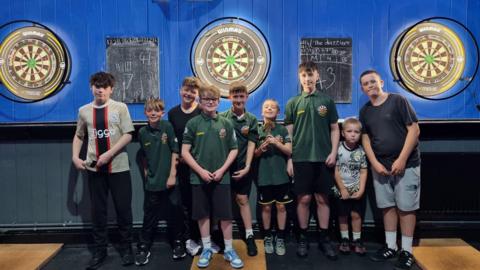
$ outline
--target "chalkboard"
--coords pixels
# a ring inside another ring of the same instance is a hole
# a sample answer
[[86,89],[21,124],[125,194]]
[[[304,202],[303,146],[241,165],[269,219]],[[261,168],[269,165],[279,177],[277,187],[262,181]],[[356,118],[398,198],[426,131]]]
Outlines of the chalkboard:
[[158,46],[158,38],[152,37],[143,38],[141,37],[129,37],[125,38],[106,38],[107,67],[107,71],[113,74],[116,79],[116,84],[112,96],[113,100],[121,101],[127,103],[142,103],[150,97],[159,97],[159,69]]
[[302,61],[312,61],[316,63],[319,69],[320,77],[317,88],[329,95],[337,103],[351,103],[352,97],[351,91],[352,79],[352,38],[302,38],[300,46],[300,56]]

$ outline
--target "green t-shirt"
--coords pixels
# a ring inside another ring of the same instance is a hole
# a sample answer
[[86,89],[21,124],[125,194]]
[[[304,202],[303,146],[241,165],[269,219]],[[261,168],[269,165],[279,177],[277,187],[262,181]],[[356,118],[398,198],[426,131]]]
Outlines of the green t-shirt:
[[[273,146],[269,146],[266,152],[263,152],[258,161],[259,162],[258,173],[258,186],[280,185],[291,182],[287,173],[287,156],[282,153],[279,149]],[[259,140],[256,146],[260,146],[268,135],[270,135],[280,140],[283,144],[292,142],[286,128],[280,124],[276,124],[274,128],[268,133],[264,129],[263,127],[259,129]]]
[[230,120],[234,127],[238,143],[238,154],[236,159],[236,163],[237,169],[242,169],[245,165],[246,161],[246,157],[248,145],[248,141],[251,141],[255,143],[258,141],[258,122],[255,116],[247,111],[239,118],[235,115],[231,109],[220,114],[220,115]]
[[[225,162],[230,151],[237,148],[237,141],[233,127],[230,121],[223,117],[217,115],[214,119],[202,113],[200,115],[196,116],[187,122],[183,137],[183,144],[190,144],[191,148],[190,152],[198,164],[203,168],[213,173],[221,167]],[[200,177],[199,175],[192,170],[190,182],[197,185],[205,183]],[[220,183],[223,184],[230,184],[230,175],[227,170]]]
[[310,95],[304,92],[290,99],[287,104],[285,114],[285,125],[293,124],[293,149],[292,158],[294,162],[324,162],[330,153],[332,149],[330,134],[330,125],[337,122],[338,116],[335,104],[330,97],[316,90]]
[[145,189],[149,191],[160,191],[166,189],[166,183],[170,173],[172,157],[172,153],[178,153],[179,151],[178,143],[172,126],[168,121],[162,120],[159,123],[157,128],[154,128],[149,125],[141,128],[138,133],[138,138],[141,149],[147,162],[147,177],[145,185]]

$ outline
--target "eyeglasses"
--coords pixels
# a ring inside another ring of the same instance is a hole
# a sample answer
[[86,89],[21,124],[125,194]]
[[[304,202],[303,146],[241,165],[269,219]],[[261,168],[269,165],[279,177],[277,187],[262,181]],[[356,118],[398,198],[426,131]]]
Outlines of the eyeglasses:
[[213,103],[218,101],[220,99],[216,98],[212,98],[203,97],[199,98],[202,99],[200,100],[206,103],[211,102]]

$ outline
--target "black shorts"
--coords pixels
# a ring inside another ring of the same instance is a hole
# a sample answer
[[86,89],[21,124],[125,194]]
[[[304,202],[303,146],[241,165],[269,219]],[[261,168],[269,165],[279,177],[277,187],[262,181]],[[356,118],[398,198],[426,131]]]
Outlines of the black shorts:
[[231,200],[231,194],[230,185],[226,185],[215,182],[212,182],[208,184],[192,185],[192,219],[199,220],[208,217],[219,220],[232,220],[233,218]]
[[355,199],[351,199],[343,200],[339,198],[336,198],[336,204],[337,208],[338,216],[350,216],[350,215],[352,211],[357,213],[361,216],[363,216],[365,209],[366,202],[365,200],[365,196],[361,196],[363,197],[357,200]]
[[231,178],[230,180],[232,192],[236,194],[249,196],[250,195],[253,178],[251,177],[251,173],[248,173],[246,176],[238,180]]
[[302,195],[315,193],[319,193],[329,195],[334,184],[334,167],[330,168],[326,166],[324,162],[293,162],[294,172],[294,176],[293,191],[297,196]]
[[290,193],[290,183],[285,183],[287,184],[262,186],[258,187],[259,197],[258,202],[262,205],[269,205],[273,203],[285,204],[289,203],[293,201],[292,197]]

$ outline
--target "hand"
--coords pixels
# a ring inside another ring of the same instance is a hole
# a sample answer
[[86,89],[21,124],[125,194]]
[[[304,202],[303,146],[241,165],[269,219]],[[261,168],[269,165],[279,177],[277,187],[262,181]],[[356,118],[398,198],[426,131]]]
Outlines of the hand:
[[328,167],[332,167],[336,165],[336,153],[332,152],[328,155],[328,156],[326,160],[325,161],[325,165]]
[[109,163],[111,160],[113,156],[114,155],[111,155],[109,151],[108,151],[99,156],[99,157],[97,161],[96,167],[100,167]]
[[349,199],[350,197],[348,190],[344,188],[345,189],[340,189],[341,199],[344,200]]
[[361,198],[362,197],[364,192],[363,190],[359,190],[359,191],[353,193],[350,197],[352,199],[357,199],[357,200]]
[[167,180],[166,185],[167,189],[169,189],[175,186],[176,182],[176,178],[177,177],[170,175]]
[[287,165],[287,174],[291,177],[295,176],[294,175],[293,162],[291,158],[289,160],[288,158]]
[[223,169],[220,169],[216,170],[213,174],[213,181],[220,182],[222,179],[225,172],[226,171],[221,170]]
[[86,170],[86,161],[81,159],[77,157],[73,157],[75,158],[72,158],[72,161],[76,169],[81,170]]
[[202,169],[199,173],[199,175],[203,181],[206,181],[204,182],[209,183],[214,180],[214,176],[213,173],[210,172],[204,169]]
[[394,175],[403,175],[405,171],[406,163],[406,161],[402,159],[398,158],[393,163],[391,169],[391,174]]
[[239,180],[243,178],[243,177],[247,175],[250,169],[250,166],[247,166],[242,169],[234,172],[232,176],[233,179],[235,180]]
[[266,152],[268,149],[268,147],[270,143],[268,139],[266,139],[259,147],[259,148],[261,151],[262,152]]
[[372,166],[376,173],[377,173],[383,176],[389,176],[390,174],[390,172],[379,162],[375,162],[377,163],[372,163]]

